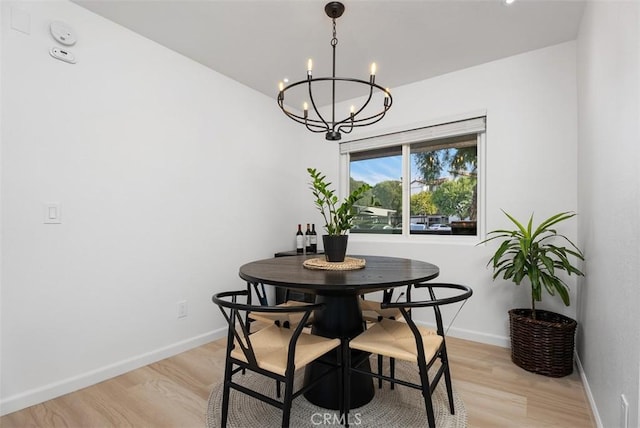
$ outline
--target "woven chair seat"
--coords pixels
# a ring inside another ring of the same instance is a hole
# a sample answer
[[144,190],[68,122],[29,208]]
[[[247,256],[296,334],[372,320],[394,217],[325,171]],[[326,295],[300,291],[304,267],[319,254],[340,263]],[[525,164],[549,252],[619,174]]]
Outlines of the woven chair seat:
[[[271,325],[250,335],[251,343],[259,368],[285,376],[287,364],[288,346],[294,330],[286,328],[281,328],[275,325]],[[297,341],[294,366],[295,369],[301,368],[340,345],[340,339],[331,339],[309,334],[302,334]],[[236,341],[234,348],[231,352],[231,356],[236,359],[247,362],[246,357]]]
[[[249,318],[267,324],[273,324],[278,323],[282,326],[294,327],[298,325],[305,314],[301,312],[293,313],[278,313],[253,311],[249,313]],[[280,307],[301,306],[308,305],[311,303],[292,300],[290,300],[276,306]],[[308,317],[308,323],[313,323],[313,314]]]
[[[415,338],[410,328],[406,323],[387,319],[383,319],[373,325],[354,339],[349,344],[350,348],[412,362],[417,362],[417,351]],[[443,340],[435,331],[422,326],[417,326],[421,334],[424,346],[425,354],[427,361],[431,359],[439,350]]]

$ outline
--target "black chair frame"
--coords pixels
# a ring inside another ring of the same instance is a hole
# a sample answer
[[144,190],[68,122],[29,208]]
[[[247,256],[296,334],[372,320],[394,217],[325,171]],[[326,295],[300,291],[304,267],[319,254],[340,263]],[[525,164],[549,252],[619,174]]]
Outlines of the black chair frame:
[[[337,364],[332,364],[319,358],[315,361],[330,367],[310,384],[306,385],[297,391],[293,391],[295,351],[297,342],[309,317],[313,311],[322,309],[324,304],[313,304],[302,306],[289,306],[285,307],[269,306],[259,306],[237,302],[238,296],[245,296],[250,302],[250,290],[241,290],[218,293],[213,296],[212,300],[220,309],[228,324],[227,346],[225,363],[224,386],[222,409],[222,428],[226,427],[227,421],[230,389],[234,389],[283,410],[282,427],[289,427],[292,400],[315,386],[326,376],[337,370],[342,370],[342,358],[338,359]],[[260,368],[258,364],[251,342],[248,322],[246,316],[249,311],[255,311],[279,313],[283,314],[304,312],[302,320],[293,331],[289,344],[285,376]],[[285,387],[284,399],[279,401],[260,393],[233,382],[233,375],[239,372],[245,372],[246,369],[276,380],[278,388],[277,396],[280,397],[280,382],[284,383]],[[240,347],[247,361],[232,358],[231,354],[236,342]],[[339,376],[340,390],[343,391],[342,376]],[[345,402],[343,397],[339,397],[341,403]],[[245,312],[244,318],[240,312]]]
[[[435,428],[435,418],[431,396],[443,374],[444,374],[449,406],[451,414],[455,414],[452,385],[447,352],[445,334],[440,307],[445,305],[467,300],[473,293],[472,289],[465,285],[446,283],[424,283],[413,285],[417,288],[428,288],[430,300],[381,303],[381,309],[396,308],[400,310],[415,338],[418,356],[417,360],[421,383],[417,384],[395,378],[393,370],[390,377],[382,374],[380,369],[378,374],[358,368],[369,358],[369,354],[365,353],[351,363],[349,346],[343,346],[343,365],[345,385],[344,399],[345,421],[348,421],[350,389],[349,380],[349,371],[367,375],[371,377],[390,382],[392,386],[396,383],[401,385],[420,390],[424,398],[429,428]],[[422,336],[411,316],[410,311],[415,308],[432,307],[435,315],[437,332],[442,338],[442,342],[438,350],[430,360],[426,361]],[[437,299],[433,289],[455,289],[463,291],[455,296]],[[431,381],[429,379],[428,370],[440,358],[441,364]],[[377,361],[381,361],[380,354]]]
[[[378,388],[382,389],[383,378],[382,376],[383,358],[382,354],[377,356],[378,372],[379,376],[378,379]],[[383,290],[383,298],[381,303],[391,303],[395,289],[391,288],[392,289]],[[412,284],[408,284],[405,292],[399,293],[398,300],[405,294],[406,302],[411,302],[411,290]],[[390,358],[389,365],[390,377],[394,379],[395,373],[395,358]],[[390,388],[394,390],[395,384],[392,380],[390,383]],[[379,314],[377,321],[380,322],[384,317]],[[402,315],[405,317],[410,316],[410,309],[407,313]],[[363,321],[365,330],[367,322]],[[364,299],[365,294],[360,296]],[[380,309],[383,309],[382,305]],[[394,320],[394,318],[389,318]]]

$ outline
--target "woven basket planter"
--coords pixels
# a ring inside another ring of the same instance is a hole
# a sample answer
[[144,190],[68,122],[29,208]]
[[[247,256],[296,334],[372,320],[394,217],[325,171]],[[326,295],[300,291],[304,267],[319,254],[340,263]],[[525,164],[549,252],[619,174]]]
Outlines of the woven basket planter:
[[536,310],[536,320],[531,319],[531,309],[513,309],[509,311],[511,340],[511,357],[513,362],[520,367],[531,372],[551,377],[562,377],[572,373],[573,367],[576,321],[565,316],[550,311]]

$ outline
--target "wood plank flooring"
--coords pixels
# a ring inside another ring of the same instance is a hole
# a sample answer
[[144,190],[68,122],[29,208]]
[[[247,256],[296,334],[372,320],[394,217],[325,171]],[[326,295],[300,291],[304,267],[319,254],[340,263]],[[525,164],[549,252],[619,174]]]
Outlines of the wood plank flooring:
[[[225,339],[221,339],[93,386],[2,417],[0,423],[1,428],[52,427],[204,427],[207,400],[211,387],[222,379]],[[511,363],[509,349],[448,337],[447,341],[455,389],[464,401],[468,416],[469,427],[585,428],[596,426],[578,373],[559,379],[530,374]]]

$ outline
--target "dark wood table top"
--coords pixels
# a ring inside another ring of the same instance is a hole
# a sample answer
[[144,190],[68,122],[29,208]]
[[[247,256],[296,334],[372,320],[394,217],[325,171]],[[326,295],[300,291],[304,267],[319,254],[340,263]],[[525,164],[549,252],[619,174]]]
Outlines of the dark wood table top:
[[303,256],[281,257],[260,260],[248,263],[240,267],[239,274],[241,278],[249,282],[266,284],[300,290],[311,293],[328,295],[337,294],[361,294],[406,285],[420,283],[436,278],[439,274],[439,268],[435,265],[421,261],[394,257],[349,255],[349,257],[362,258],[366,260],[366,264],[363,269],[344,271],[316,270],[308,269],[303,266],[303,261],[308,258],[319,257],[316,255]]

